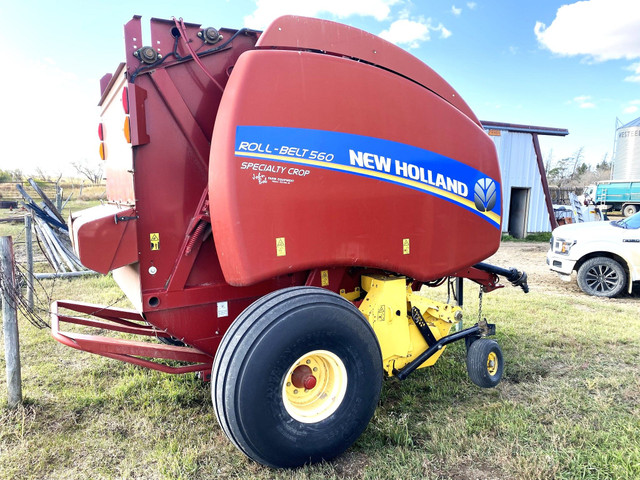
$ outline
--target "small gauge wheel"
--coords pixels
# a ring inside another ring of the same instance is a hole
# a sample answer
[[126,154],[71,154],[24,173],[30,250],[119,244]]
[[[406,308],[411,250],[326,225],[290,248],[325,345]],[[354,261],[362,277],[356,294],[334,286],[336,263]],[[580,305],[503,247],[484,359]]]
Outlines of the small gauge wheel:
[[504,363],[502,352],[498,343],[494,340],[480,339],[472,343],[469,347],[467,353],[467,369],[469,377],[475,384],[483,388],[494,388],[500,381],[503,373]]

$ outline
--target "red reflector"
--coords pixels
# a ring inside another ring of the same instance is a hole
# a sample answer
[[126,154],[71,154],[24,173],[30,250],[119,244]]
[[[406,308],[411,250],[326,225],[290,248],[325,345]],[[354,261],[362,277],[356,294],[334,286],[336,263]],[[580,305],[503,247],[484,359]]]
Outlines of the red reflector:
[[104,141],[104,128],[102,123],[100,123],[98,129],[98,134],[100,141]]
[[128,115],[129,113],[129,105],[128,92],[128,88],[124,86],[122,94],[122,103],[124,111],[124,113]]

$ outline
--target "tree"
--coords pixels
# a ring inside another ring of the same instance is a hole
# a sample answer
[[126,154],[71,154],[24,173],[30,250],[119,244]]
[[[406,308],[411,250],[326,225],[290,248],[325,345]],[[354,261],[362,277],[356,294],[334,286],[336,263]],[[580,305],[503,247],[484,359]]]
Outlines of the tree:
[[582,164],[577,167],[574,173],[574,176],[579,177],[583,176],[585,174],[590,171],[590,169],[589,165],[584,162]]
[[572,155],[556,162],[548,161],[546,168],[547,178],[549,185],[554,185],[561,188],[570,188],[576,190],[580,190],[584,187],[599,181],[609,179],[611,170],[611,164],[607,162],[608,154],[605,154],[601,162],[596,165],[594,170],[583,159],[583,146]]
[[81,162],[72,162],[72,165],[77,172],[82,176],[88,179],[92,184],[98,184],[102,181],[103,177],[103,166],[101,162],[89,163],[86,159]]
[[51,174],[45,171],[42,167],[39,166],[35,168],[36,177],[41,181],[44,182],[53,182]]
[[572,171],[571,176],[573,179],[576,175],[578,163],[582,160],[583,156],[583,151],[584,147],[580,147],[576,152],[572,158],[573,158],[573,167]]
[[21,169],[15,169],[13,170],[0,170],[0,182],[18,182],[22,181],[23,175]]
[[607,180],[611,178],[612,163],[607,161],[608,155],[609,154],[605,154],[601,162],[596,165],[596,172],[598,176],[598,180]]

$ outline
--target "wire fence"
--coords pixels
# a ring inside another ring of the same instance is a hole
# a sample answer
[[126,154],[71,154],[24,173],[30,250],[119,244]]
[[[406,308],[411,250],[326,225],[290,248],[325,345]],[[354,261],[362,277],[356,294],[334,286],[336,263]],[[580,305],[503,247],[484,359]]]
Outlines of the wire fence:
[[[32,325],[37,328],[50,328],[51,306],[54,300],[59,300],[60,282],[65,278],[61,275],[56,273],[49,262],[40,245],[34,242],[31,246],[34,259],[35,269],[39,271],[48,270],[43,274],[33,274],[33,268],[28,265],[27,258],[28,243],[26,239],[26,227],[18,235],[12,236],[14,249],[13,251],[15,268],[14,273],[14,282],[7,281],[9,274],[0,267],[0,298],[7,299],[17,308],[18,313]],[[126,299],[126,295],[122,294],[107,305],[102,306],[100,310],[111,308]],[[32,292],[32,299],[29,298],[29,292]],[[95,272],[86,271],[90,274],[95,274]]]
[[[28,181],[13,181],[9,182],[0,182],[0,201],[20,203],[19,202],[23,199],[16,187],[17,184],[27,189],[29,185]],[[59,182],[47,181],[38,181],[36,182],[47,196],[52,199],[55,199],[60,193],[61,184]]]
[[[4,191],[11,186],[21,207],[18,217],[3,218],[11,225],[5,231],[11,231],[14,270],[13,281],[8,281],[8,272],[0,271],[0,292],[5,299],[13,304],[24,318],[37,328],[49,328],[50,305],[56,298],[56,288],[61,278],[96,273],[85,268],[75,254],[71,246],[67,227],[60,214],[62,199],[62,189],[57,182],[37,182],[30,179],[26,182],[0,183],[0,191]],[[49,197],[52,191],[55,195],[55,203]],[[115,304],[122,300],[123,296],[112,303]],[[35,199],[42,200],[39,204]],[[15,227],[20,224],[22,228]]]
[[571,205],[570,198],[570,194],[581,195],[583,192],[583,187],[563,187],[549,186],[549,191],[553,205]]

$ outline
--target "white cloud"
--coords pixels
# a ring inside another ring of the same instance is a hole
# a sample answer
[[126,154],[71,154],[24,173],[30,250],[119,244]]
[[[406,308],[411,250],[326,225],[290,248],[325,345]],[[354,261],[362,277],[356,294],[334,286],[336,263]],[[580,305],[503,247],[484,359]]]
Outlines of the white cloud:
[[418,47],[420,42],[430,40],[430,27],[429,23],[419,21],[415,21],[407,19],[400,19],[392,23],[388,29],[381,32],[379,36],[393,43],[408,45],[410,49]]
[[534,29],[535,34],[540,44],[555,53],[562,55],[583,55],[598,61],[614,59],[632,59],[640,57],[640,9],[637,0],[589,0],[561,6],[556,13],[556,17],[548,27],[541,22],[536,22]]
[[577,104],[580,108],[585,109],[594,108],[597,106],[591,100],[591,96],[584,95],[582,96],[578,96],[573,99],[573,103]]
[[629,114],[633,114],[639,111],[640,109],[640,99],[636,99],[629,102],[627,107],[623,109],[623,113]]
[[391,7],[401,0],[303,0],[255,0],[256,8],[252,13],[244,18],[244,23],[246,27],[257,29],[264,29],[276,18],[282,15],[290,14],[314,17],[323,14],[330,14],[340,20],[355,15],[372,17],[379,21],[389,18]]
[[447,29],[441,24],[437,27],[433,29],[436,31],[440,31],[441,34],[441,38],[445,39],[450,37],[452,34],[452,32]]
[[467,7],[472,10],[475,9],[477,5],[476,2],[467,2]]
[[453,15],[458,16],[462,13],[462,8],[456,8],[455,4],[454,6],[453,4],[451,10],[453,14]]
[[426,19],[421,18],[417,20],[412,20],[408,18],[402,18],[393,22],[388,29],[381,32],[379,36],[393,43],[400,45],[404,45],[410,48],[415,48],[419,47],[420,43],[431,39],[431,32],[439,32],[441,38],[448,38],[453,34],[440,23],[436,26],[431,25],[431,19]]
[[635,74],[625,77],[624,81],[635,82],[640,82],[640,62],[638,62],[630,65],[630,66],[626,69],[631,71]]

